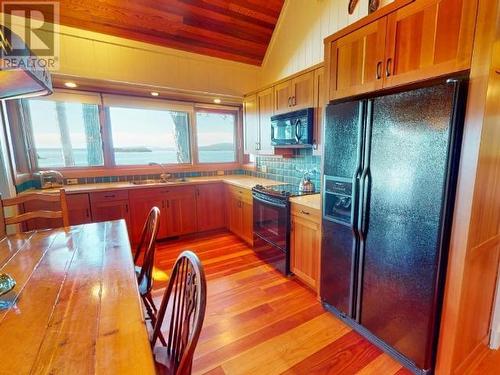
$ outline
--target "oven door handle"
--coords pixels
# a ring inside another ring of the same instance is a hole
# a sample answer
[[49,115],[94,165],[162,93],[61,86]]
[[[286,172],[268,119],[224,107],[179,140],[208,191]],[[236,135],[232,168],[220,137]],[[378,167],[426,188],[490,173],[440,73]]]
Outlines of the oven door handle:
[[287,206],[287,204],[285,203],[279,204],[281,203],[277,203],[257,197],[254,194],[253,199],[261,203],[269,205],[280,208],[286,208]]

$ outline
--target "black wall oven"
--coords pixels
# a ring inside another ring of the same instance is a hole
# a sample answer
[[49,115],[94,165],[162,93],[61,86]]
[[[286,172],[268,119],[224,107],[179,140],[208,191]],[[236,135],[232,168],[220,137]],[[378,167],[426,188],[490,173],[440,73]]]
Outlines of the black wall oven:
[[290,261],[289,248],[290,226],[290,205],[288,197],[271,195],[260,192],[254,188],[253,191],[253,210],[254,250],[258,256],[281,272],[286,275],[290,274]]

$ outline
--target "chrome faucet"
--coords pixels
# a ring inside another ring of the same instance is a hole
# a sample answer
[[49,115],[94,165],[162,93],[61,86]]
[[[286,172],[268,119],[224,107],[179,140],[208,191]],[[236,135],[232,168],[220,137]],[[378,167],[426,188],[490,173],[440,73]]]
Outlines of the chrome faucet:
[[163,173],[160,174],[160,180],[164,182],[168,181],[170,179],[171,175],[162,164],[155,162],[151,162],[147,165],[152,166],[156,166],[160,167],[163,172]]

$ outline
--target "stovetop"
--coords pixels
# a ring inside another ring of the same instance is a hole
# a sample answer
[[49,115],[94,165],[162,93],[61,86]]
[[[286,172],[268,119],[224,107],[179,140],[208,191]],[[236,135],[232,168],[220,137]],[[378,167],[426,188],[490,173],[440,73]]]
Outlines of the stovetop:
[[306,192],[300,191],[298,186],[293,184],[279,184],[281,185],[264,186],[260,185],[256,185],[252,190],[265,194],[282,197],[293,197],[307,195],[320,193],[316,191],[312,192]]

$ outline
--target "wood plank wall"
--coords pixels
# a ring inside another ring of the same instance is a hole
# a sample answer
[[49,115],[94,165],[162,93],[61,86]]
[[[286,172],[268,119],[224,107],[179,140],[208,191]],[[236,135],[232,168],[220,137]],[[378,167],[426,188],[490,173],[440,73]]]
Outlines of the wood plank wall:
[[[323,39],[368,14],[368,0],[360,0],[357,5],[353,14],[348,15],[348,0],[287,0],[284,6],[263,63],[259,87],[269,84],[319,63],[323,63],[324,51]],[[390,3],[394,0],[380,0],[380,7]]]
[[436,373],[441,374],[461,373],[473,369],[475,364],[487,353],[491,315],[498,269],[500,246],[500,128],[497,123],[500,115],[500,6],[497,0],[479,0],[478,18],[472,63],[460,169],[452,235]]

